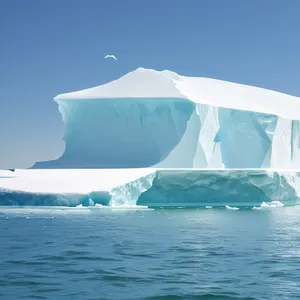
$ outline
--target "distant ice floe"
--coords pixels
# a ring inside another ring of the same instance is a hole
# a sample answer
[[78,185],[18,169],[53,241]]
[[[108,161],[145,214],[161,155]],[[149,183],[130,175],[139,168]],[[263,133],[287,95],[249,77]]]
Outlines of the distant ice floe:
[[251,209],[255,210],[270,209],[275,208],[279,208],[284,207],[284,204],[279,201],[273,201],[269,202],[264,202],[258,207],[254,207]]
[[224,207],[228,210],[232,210],[236,211],[240,209],[237,207],[232,207],[228,205],[227,205]]

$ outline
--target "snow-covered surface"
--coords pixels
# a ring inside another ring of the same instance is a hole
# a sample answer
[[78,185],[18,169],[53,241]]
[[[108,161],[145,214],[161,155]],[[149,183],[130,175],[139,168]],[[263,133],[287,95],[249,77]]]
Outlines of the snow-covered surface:
[[184,96],[176,87],[173,81],[176,78],[181,78],[177,74],[169,71],[164,71],[160,72],[149,69],[139,68],[132,72],[131,72],[120,78],[103,85],[79,91],[59,95],[55,97],[55,100],[96,99],[103,98],[175,98],[183,98]]
[[[37,193],[75,193],[84,194],[93,191],[111,191],[112,188],[124,185],[139,178],[154,172],[154,170],[148,169],[87,169],[71,170],[67,169],[57,170],[58,169],[42,170],[31,169],[29,170],[17,170],[13,173],[8,171],[0,171],[0,188],[10,190]],[[10,173],[14,175],[8,176]]]
[[134,71],[127,74],[119,79],[100,86],[79,91],[58,95],[55,100],[97,99],[106,98],[185,98],[199,104],[207,104],[220,107],[273,114],[291,119],[300,119],[300,99],[297,97],[270,90],[215,79],[199,77],[190,77],[182,76],[170,71],[158,71],[150,69],[139,68]]
[[16,177],[16,174],[14,172],[7,170],[0,170],[0,180],[6,178],[11,178]]

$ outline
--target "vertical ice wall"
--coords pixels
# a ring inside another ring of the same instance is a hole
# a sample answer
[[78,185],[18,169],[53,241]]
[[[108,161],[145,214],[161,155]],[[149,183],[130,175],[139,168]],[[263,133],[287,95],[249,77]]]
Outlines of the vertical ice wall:
[[[186,131],[183,137],[177,146],[171,152],[165,160],[155,166],[160,167],[182,167],[205,168],[211,169],[216,168],[266,168],[270,167],[289,168],[293,165],[299,165],[299,122],[285,119],[277,116],[254,112],[215,107],[203,104],[196,104],[195,110],[187,124]],[[284,159],[280,158],[284,155]]]
[[274,137],[272,147],[271,163],[270,166],[272,168],[287,168],[285,169],[294,168],[300,168],[300,141],[299,120],[290,120],[282,118],[278,118],[278,123],[274,131]]
[[[65,132],[64,139],[66,146],[65,152],[58,160],[36,164],[35,168],[127,168],[150,167],[165,159],[181,140],[185,133],[188,121],[193,113],[195,104],[186,99],[172,99],[87,99],[72,101],[58,101],[60,110],[65,124]],[[193,159],[193,153],[189,153],[187,157],[191,162]]]
[[153,166],[163,168],[278,168],[288,169],[300,167],[300,128],[298,120],[292,120],[274,115],[212,106],[205,104],[196,104],[184,99],[106,99],[80,100],[68,102],[64,101],[59,101],[60,109],[65,125],[65,136],[66,150],[58,160],[36,164],[35,168],[129,168]]

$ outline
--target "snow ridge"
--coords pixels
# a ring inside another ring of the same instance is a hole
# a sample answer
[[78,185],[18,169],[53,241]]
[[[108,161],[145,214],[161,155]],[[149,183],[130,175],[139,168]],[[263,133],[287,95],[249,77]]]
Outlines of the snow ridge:
[[174,72],[166,70],[162,71],[158,71],[151,69],[139,68],[116,80],[103,85],[79,91],[59,95],[55,97],[55,101],[65,100],[113,98],[184,98],[198,104],[207,104],[219,107],[273,114],[291,119],[300,119],[300,98],[274,91],[261,88],[209,78],[181,76]]

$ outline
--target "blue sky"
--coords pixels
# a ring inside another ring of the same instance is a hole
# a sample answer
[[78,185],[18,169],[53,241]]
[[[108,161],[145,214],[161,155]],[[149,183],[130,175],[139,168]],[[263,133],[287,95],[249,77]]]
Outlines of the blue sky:
[[[169,69],[183,75],[205,76],[268,88],[300,96],[300,39],[299,35],[300,21],[299,15],[300,7],[300,0],[253,0],[249,1],[233,0],[154,0],[150,1],[134,0],[53,0],[49,1],[33,0],[0,0],[0,168],[21,168],[30,166],[34,161],[51,159],[60,155],[63,150],[61,139],[63,135],[63,123],[53,99],[57,94],[99,85],[117,78],[140,66],[147,68],[162,69]],[[104,55],[112,52],[119,58],[118,62],[103,59]]]

